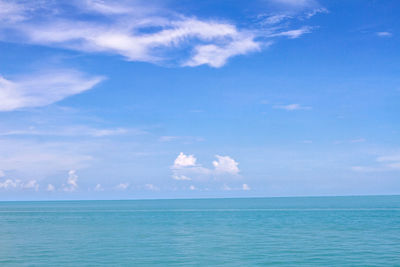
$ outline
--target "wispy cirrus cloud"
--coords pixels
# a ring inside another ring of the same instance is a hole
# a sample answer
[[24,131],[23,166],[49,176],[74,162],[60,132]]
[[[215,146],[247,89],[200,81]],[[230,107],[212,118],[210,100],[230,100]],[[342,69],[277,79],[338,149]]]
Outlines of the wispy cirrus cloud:
[[377,157],[375,160],[376,163],[369,166],[353,166],[352,169],[353,171],[364,172],[373,172],[394,171],[400,171],[400,155],[398,154],[393,154],[395,155],[383,156]]
[[7,23],[21,21],[25,19],[26,8],[22,5],[15,3],[17,2],[5,1],[0,1],[0,22]]
[[146,134],[146,132],[140,129],[124,128],[119,127],[117,128],[99,128],[91,127],[83,125],[73,125],[69,126],[59,127],[46,128],[30,127],[27,129],[11,129],[0,131],[0,136],[52,136],[73,137],[82,136],[99,137],[103,137],[125,135],[139,135]]
[[85,144],[81,142],[78,148],[76,142],[43,142],[31,140],[0,139],[1,154],[0,155],[0,170],[3,170],[5,173],[10,172],[16,172],[17,175],[26,179],[31,179],[35,177],[39,180],[64,171],[70,169],[78,170],[87,166],[93,160],[93,156],[89,152],[85,151]]
[[276,109],[281,109],[289,111],[304,110],[310,110],[313,108],[309,106],[305,106],[298,104],[290,104],[286,105],[276,105],[272,107]]
[[393,34],[391,32],[385,31],[381,31],[383,32],[377,32],[376,35],[380,37],[392,37]]
[[305,34],[310,33],[311,33],[312,28],[308,26],[307,26],[297,29],[285,31],[280,32],[271,34],[270,36],[273,37],[277,37],[282,36],[287,37],[291,39],[295,39],[300,37]]
[[161,136],[159,139],[160,142],[174,142],[178,141],[183,143],[188,144],[196,142],[200,142],[204,141],[204,138],[200,137],[188,136]]
[[21,76],[14,79],[7,79],[0,76],[0,111],[10,111],[25,108],[45,106],[59,101],[70,96],[78,94],[88,90],[92,88],[103,80],[105,78],[100,76],[94,77],[90,77],[74,70],[60,70],[56,71],[49,71],[36,74]]
[[[271,44],[271,39],[284,36],[293,39],[311,31],[311,27],[304,27],[297,29],[289,29],[284,25],[267,29],[265,25],[261,28],[240,28],[234,23],[216,19],[203,19],[178,13],[167,8],[136,1],[122,1],[117,3],[112,1],[73,1],[67,4],[67,9],[56,1],[44,1],[44,5],[35,5],[26,1],[21,4],[14,3],[11,11],[3,14],[4,23],[0,26],[0,32],[7,33],[12,32],[12,36],[20,36],[12,41],[66,48],[84,52],[117,54],[129,61],[140,61],[156,63],[171,62],[184,66],[192,66],[207,65],[218,68],[226,64],[229,59],[233,57],[259,51]],[[305,10],[316,13],[316,6],[309,4],[316,1],[303,1],[299,2],[285,1],[274,1],[285,5],[300,6]],[[266,19],[272,24],[276,24],[285,19],[291,19],[294,15],[282,14],[274,14]],[[85,17],[78,15],[82,13],[93,15]],[[20,16],[18,20],[6,19]]]

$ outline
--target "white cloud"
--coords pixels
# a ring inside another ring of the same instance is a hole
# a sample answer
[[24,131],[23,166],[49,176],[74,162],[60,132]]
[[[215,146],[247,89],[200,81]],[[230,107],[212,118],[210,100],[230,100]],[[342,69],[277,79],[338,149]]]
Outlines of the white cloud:
[[380,163],[384,164],[385,168],[391,170],[400,170],[400,155],[392,155],[388,156],[382,156],[377,158],[376,161]]
[[190,144],[194,142],[199,142],[204,141],[204,138],[191,136],[161,136],[159,139],[160,142],[167,142],[180,141],[185,144]]
[[31,189],[35,191],[38,191],[39,189],[39,185],[36,180],[29,180],[26,182],[24,182],[19,179],[7,179],[3,182],[0,182],[0,189],[10,190],[11,189],[20,189],[18,190],[25,189]]
[[55,191],[55,186],[51,184],[48,184],[46,190],[46,191],[51,192]]
[[40,74],[21,77],[13,80],[6,79],[0,76],[0,111],[9,111],[29,107],[37,107],[49,105],[65,98],[88,90],[104,79],[101,77],[87,77],[81,73],[69,70],[61,70],[57,71],[51,71],[44,74]]
[[36,180],[31,180],[29,181],[23,185],[23,188],[30,189],[34,189],[32,190],[38,191],[39,189],[39,185]]
[[192,180],[191,178],[184,175],[179,175],[173,174],[172,177],[174,180],[184,181],[188,181]]
[[[14,25],[13,29],[24,35],[29,43],[56,46],[87,52],[104,52],[117,54],[122,56],[129,61],[161,62],[165,59],[162,53],[157,52],[163,49],[178,49],[184,44],[190,42],[206,42],[227,49],[219,61],[226,62],[227,58],[248,53],[255,50],[259,45],[252,36],[243,38],[243,33],[232,24],[212,21],[204,21],[194,18],[188,18],[181,15],[175,18],[164,19],[148,18],[143,21],[133,19],[127,22],[117,21],[110,24],[93,23],[85,21],[74,22],[67,19],[57,19],[51,23],[34,25],[30,24]],[[214,67],[222,67],[222,62],[207,61],[203,57],[201,62],[192,62],[184,65],[193,66],[203,64],[208,64]],[[160,27],[159,31],[148,33],[140,33],[149,26]],[[159,22],[159,25],[148,25],[149,19],[153,24]],[[196,48],[204,53],[204,49]],[[200,55],[194,57],[199,60]],[[222,46],[219,44],[227,44]]]
[[242,190],[247,191],[251,190],[250,186],[246,184],[243,184],[242,186]]
[[286,19],[291,18],[292,17],[286,14],[276,14],[274,15],[269,16],[261,22],[263,23],[261,24],[276,24],[281,22]]
[[[189,66],[207,65],[218,68],[226,64],[229,58],[258,51],[269,45],[270,41],[264,39],[282,36],[296,38],[310,31],[308,27],[265,35],[265,29],[257,29],[253,26],[248,29],[240,29],[231,22],[227,22],[208,19],[200,19],[193,16],[187,16],[165,8],[158,7],[153,3],[134,1],[129,3],[125,1],[120,2],[94,0],[76,1],[69,4],[68,13],[63,6],[44,0],[42,7],[37,7],[32,3],[26,2],[22,5],[12,4],[12,12],[3,12],[3,20],[8,22],[0,25],[0,31],[4,32],[4,38],[12,38],[20,42],[66,48],[86,52],[118,54],[129,61],[140,61],[156,63],[171,62]],[[284,1],[276,1],[286,5],[306,7],[312,10],[313,14],[320,10],[314,1]],[[274,15],[269,18],[269,24],[277,24],[285,18],[292,18],[287,15]],[[98,19],[94,20],[89,17],[79,16],[82,12],[94,13]],[[23,15],[22,9],[29,9],[30,16]],[[10,20],[17,17],[15,11],[24,19]],[[274,32],[274,28],[270,28],[268,32]],[[190,54],[189,58],[182,56]]]
[[350,140],[350,143],[361,143],[366,142],[366,139],[364,138],[360,138],[356,139]]
[[68,173],[67,185],[63,184],[63,191],[68,192],[73,192],[77,190],[78,186],[78,177],[75,170],[70,170]]
[[400,169],[400,155],[392,155],[388,156],[381,156],[377,158],[376,157],[376,161],[378,163],[372,166],[354,166],[351,168],[353,171],[362,172],[372,172],[393,171],[399,171]]
[[25,19],[25,14],[26,10],[25,10],[24,6],[18,4],[10,1],[0,1],[0,22],[14,22],[21,21]]
[[98,13],[110,15],[123,14],[128,14],[133,12],[135,11],[127,7],[128,6],[121,5],[117,3],[107,3],[106,1],[98,0],[85,0],[81,2],[82,6],[90,11],[98,12]]
[[192,67],[207,64],[210,66],[218,68],[226,64],[227,60],[231,57],[235,55],[243,55],[252,52],[261,50],[261,44],[255,41],[253,36],[242,36],[231,42],[226,45],[214,45],[216,44],[199,45],[194,48],[194,54],[192,58],[182,65]]
[[94,191],[99,192],[104,191],[104,189],[101,184],[97,184],[94,188]]
[[239,173],[238,162],[235,161],[235,160],[228,156],[224,156],[216,155],[217,161],[213,161],[213,165],[216,173],[221,174],[227,173],[228,174],[236,175]]
[[250,186],[247,184],[243,184],[239,187],[232,187],[226,184],[223,184],[221,188],[220,189],[224,191],[239,191],[237,190],[247,191],[251,190]]
[[311,107],[307,106],[303,106],[299,104],[290,104],[288,105],[275,105],[274,108],[277,109],[281,109],[289,111],[302,110],[308,110],[312,109]]
[[6,189],[6,190],[19,187],[21,186],[21,180],[18,179],[14,180],[10,179],[6,179],[4,182],[0,182],[0,189]]
[[196,166],[196,158],[192,155],[185,155],[182,151],[175,160],[173,165],[172,168],[177,169],[187,167],[191,167]]
[[59,128],[55,127],[49,128],[39,129],[35,127],[30,127],[27,129],[7,130],[7,131],[0,132],[0,136],[27,136],[31,135],[36,136],[82,136],[103,137],[121,135],[135,135],[146,134],[146,132],[139,130],[135,129],[119,128],[94,128],[86,126],[78,125],[71,125],[73,126],[61,127]]
[[145,188],[148,190],[155,191],[159,191],[160,189],[160,188],[152,184],[145,184]]
[[194,185],[190,185],[189,187],[190,191],[191,189],[192,191],[197,189]]
[[293,6],[308,6],[317,4],[318,3],[314,0],[270,0],[270,1],[281,4]]
[[[67,169],[80,169],[88,166],[89,163],[93,160],[92,156],[88,154],[87,147],[89,145],[82,141],[77,147],[77,142],[47,142],[32,140],[17,140],[7,138],[9,139],[0,139],[0,145],[2,153],[0,153],[0,169],[6,171],[14,171],[18,173],[18,175],[27,179],[35,177],[44,178],[50,175],[54,175]],[[22,149],[15,149],[17,148],[24,148]]]
[[230,191],[233,189],[231,187],[225,184],[223,184],[223,187],[222,185],[221,190],[226,191]]
[[379,162],[393,162],[397,161],[400,162],[400,155],[392,155],[388,156],[381,156],[376,159]]
[[383,31],[384,32],[378,32],[377,33],[376,32],[377,36],[382,37],[392,37],[393,34],[391,32]]
[[123,191],[127,189],[129,187],[129,183],[122,183],[118,184],[116,187],[115,185],[115,189]]
[[205,180],[210,177],[227,176],[237,176],[239,173],[238,163],[232,158],[228,156],[224,156],[216,155],[217,160],[213,161],[212,164],[214,168],[212,169],[206,168],[196,163],[197,159],[192,155],[187,156],[181,152],[176,159],[173,166],[171,166],[172,173],[171,177],[175,180],[182,181],[189,181],[194,179],[199,180]]
[[306,12],[306,18],[308,18],[308,19],[319,13],[329,13],[329,12],[326,8],[320,7],[316,8],[315,8],[310,11]]
[[380,171],[384,170],[380,167],[361,166],[353,166],[352,165],[351,170],[358,172],[370,172]]
[[0,170],[0,178],[4,177],[5,175],[4,171]]
[[270,37],[281,37],[279,36],[287,37],[291,39],[295,39],[300,37],[305,34],[310,33],[312,28],[310,27],[305,27],[307,26],[298,29],[285,31],[271,34]]
[[387,167],[394,170],[400,170],[400,161],[398,162],[394,162],[387,164]]
[[177,136],[161,136],[159,139],[160,142],[169,142],[174,141],[180,138]]

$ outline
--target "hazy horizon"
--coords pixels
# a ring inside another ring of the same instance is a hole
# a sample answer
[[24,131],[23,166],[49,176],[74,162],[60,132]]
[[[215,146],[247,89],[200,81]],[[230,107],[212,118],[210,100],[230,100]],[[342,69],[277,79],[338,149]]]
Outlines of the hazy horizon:
[[400,195],[400,121],[399,30],[400,2],[392,0],[376,1],[276,0],[231,1],[142,1],[138,0],[106,1],[0,1],[0,200],[69,200],[220,198],[316,196]]

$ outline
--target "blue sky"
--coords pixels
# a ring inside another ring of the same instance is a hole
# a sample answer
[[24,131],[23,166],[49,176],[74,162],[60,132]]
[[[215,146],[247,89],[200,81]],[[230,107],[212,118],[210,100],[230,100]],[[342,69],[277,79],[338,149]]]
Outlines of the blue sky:
[[323,195],[400,194],[400,135],[399,21],[400,3],[396,1],[323,1],[301,0],[207,1],[105,1],[96,0],[75,1],[0,1],[0,200],[46,199],[99,199],[230,197]]

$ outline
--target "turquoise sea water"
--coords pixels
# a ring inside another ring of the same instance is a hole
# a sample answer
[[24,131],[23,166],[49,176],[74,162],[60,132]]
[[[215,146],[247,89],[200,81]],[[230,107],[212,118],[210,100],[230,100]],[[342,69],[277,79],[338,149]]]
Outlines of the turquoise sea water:
[[0,266],[97,266],[101,265],[120,266],[274,266],[400,266],[400,196],[383,196],[379,197],[325,197],[289,198],[221,199],[184,200],[80,201],[30,202],[0,202]]

